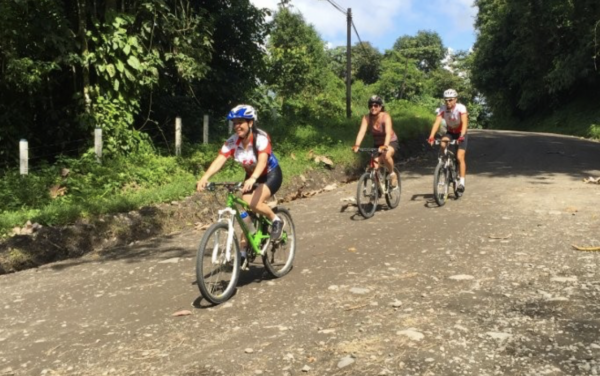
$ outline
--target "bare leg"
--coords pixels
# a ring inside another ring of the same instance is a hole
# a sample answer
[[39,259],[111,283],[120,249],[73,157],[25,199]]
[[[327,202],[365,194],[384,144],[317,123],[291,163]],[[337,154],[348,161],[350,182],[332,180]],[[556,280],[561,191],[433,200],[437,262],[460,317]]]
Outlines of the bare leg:
[[459,161],[460,165],[459,170],[460,168],[460,176],[461,178],[465,178],[466,174],[466,165],[465,158],[466,152],[465,150],[461,150],[459,149],[457,153],[457,160]]

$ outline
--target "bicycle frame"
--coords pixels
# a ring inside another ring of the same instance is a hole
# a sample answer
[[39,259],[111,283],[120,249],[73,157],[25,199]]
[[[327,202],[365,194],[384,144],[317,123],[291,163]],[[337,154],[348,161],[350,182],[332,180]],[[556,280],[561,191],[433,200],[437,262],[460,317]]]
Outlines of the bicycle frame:
[[455,147],[452,149],[456,149],[458,146],[457,140],[451,140],[447,141],[441,140],[436,140],[435,143],[437,145],[444,143],[449,144],[442,150],[444,151],[440,150],[438,157],[439,162],[444,163],[444,167],[448,169],[450,163],[450,159],[454,160],[456,166],[458,166],[458,159],[457,161],[455,150],[449,150],[451,145]]
[[[218,211],[218,222],[226,222],[228,225],[228,237],[226,247],[226,257],[227,261],[231,261],[231,246],[233,241],[234,227],[233,219],[235,218],[255,255],[259,255],[261,251],[259,247],[263,241],[270,238],[269,234],[263,232],[264,227],[263,223],[270,225],[270,221],[264,217],[260,217],[257,225],[256,233],[252,234],[244,221],[241,217],[241,212],[240,208],[246,211],[251,211],[249,204],[242,199],[234,195],[233,191],[241,188],[241,183],[229,184],[231,183],[220,183],[227,188],[226,208]],[[212,261],[216,263],[217,248],[213,252]],[[210,183],[209,190],[214,190],[216,183]]]
[[383,176],[380,170],[385,168],[381,162],[376,162],[375,159],[380,153],[378,148],[359,148],[358,151],[369,152],[370,156],[370,160],[365,170],[365,171],[369,173],[373,176],[374,180],[378,185],[382,192],[385,193],[385,187],[382,182]]

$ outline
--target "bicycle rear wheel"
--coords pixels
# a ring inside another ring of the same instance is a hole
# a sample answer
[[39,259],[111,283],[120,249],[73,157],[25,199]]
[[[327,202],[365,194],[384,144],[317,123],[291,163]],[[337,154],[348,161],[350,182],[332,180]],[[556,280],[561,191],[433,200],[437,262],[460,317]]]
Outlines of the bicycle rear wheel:
[[231,245],[229,261],[226,256],[227,240],[229,229],[227,223],[220,222],[214,224],[207,229],[200,243],[197,254],[196,263],[196,275],[198,286],[203,297],[207,300],[214,304],[219,304],[228,300],[234,293],[240,273],[240,256],[239,243],[235,234]]
[[443,206],[445,204],[448,197],[449,185],[448,176],[448,172],[443,163],[439,163],[436,167],[434,173],[434,181],[433,186],[434,194],[434,198],[436,202],[439,206]]
[[377,185],[370,173],[366,172],[360,178],[358,182],[356,202],[360,213],[364,218],[369,218],[373,216],[377,207],[377,202],[379,197]]
[[287,274],[292,269],[296,251],[296,238],[295,227],[290,213],[287,209],[278,207],[273,210],[283,222],[283,229],[281,239],[274,241],[270,240],[270,246],[266,247],[267,253],[263,257],[263,262],[267,270],[273,277],[280,278]]
[[390,181],[389,174],[387,174],[386,179],[386,192],[385,196],[386,202],[389,208],[393,209],[397,207],[400,201],[401,193],[401,182],[400,173],[398,168],[394,167],[394,171],[396,175],[397,179],[397,185],[394,187],[392,187]]

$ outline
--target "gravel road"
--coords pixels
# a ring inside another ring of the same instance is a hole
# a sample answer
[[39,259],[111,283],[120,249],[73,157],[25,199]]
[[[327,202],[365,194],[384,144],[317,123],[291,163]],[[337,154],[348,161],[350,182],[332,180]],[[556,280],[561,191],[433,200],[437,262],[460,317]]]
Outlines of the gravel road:
[[292,273],[278,280],[267,277],[261,264],[254,264],[242,276],[237,292],[229,302],[214,307],[202,300],[195,284],[195,251],[203,233],[191,230],[0,277],[0,375],[536,375],[595,375],[600,373],[600,253],[575,250],[572,245],[590,248],[600,246],[600,185],[583,183],[583,178],[600,176],[600,143],[556,135],[474,130],[470,135],[466,191],[464,197],[437,208],[432,197],[434,157],[424,158],[402,164],[402,199],[397,209],[387,210],[384,199],[374,217],[364,221],[347,200],[355,195],[356,183],[342,184],[317,196],[285,204],[293,214],[298,235],[298,253]]

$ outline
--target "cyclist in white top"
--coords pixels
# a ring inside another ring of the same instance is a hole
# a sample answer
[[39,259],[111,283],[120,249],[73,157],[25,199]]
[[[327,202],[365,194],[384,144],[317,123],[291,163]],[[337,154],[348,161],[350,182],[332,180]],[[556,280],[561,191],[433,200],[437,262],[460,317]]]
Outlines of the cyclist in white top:
[[[439,108],[436,118],[432,127],[428,141],[429,145],[433,145],[435,135],[438,131],[442,119],[445,120],[447,127],[447,133],[442,136],[442,141],[448,141],[452,139],[458,140],[459,144],[458,151],[456,156],[460,166],[459,169],[460,178],[457,190],[462,194],[465,189],[466,165],[465,158],[468,138],[467,134],[468,124],[468,113],[466,107],[462,104],[457,102],[458,93],[453,89],[444,90],[444,97],[445,105]],[[441,143],[442,148],[445,148],[447,144]]]
[[281,235],[283,224],[281,220],[265,202],[270,197],[279,189],[282,183],[282,172],[277,159],[272,151],[270,139],[267,133],[256,128],[257,115],[255,109],[248,105],[238,105],[229,112],[227,119],[232,120],[235,132],[223,145],[218,155],[202,177],[197,183],[197,191],[203,191],[209,179],[221,169],[229,157],[233,157],[235,161],[241,163],[246,172],[246,175],[242,190],[242,197],[249,205],[252,211],[268,218],[272,222],[271,239],[278,239]]

